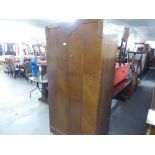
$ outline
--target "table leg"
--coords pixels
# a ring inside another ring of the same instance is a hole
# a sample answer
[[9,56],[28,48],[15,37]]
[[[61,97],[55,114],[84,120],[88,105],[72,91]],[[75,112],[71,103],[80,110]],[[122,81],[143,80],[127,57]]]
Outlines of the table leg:
[[31,93],[37,89],[39,89],[39,83],[37,81],[37,85],[36,88],[32,89],[30,92],[30,99],[31,97]]
[[45,84],[46,83],[42,84],[42,94],[41,98],[37,99],[42,102],[47,102],[48,95],[47,86],[48,84],[47,83]]

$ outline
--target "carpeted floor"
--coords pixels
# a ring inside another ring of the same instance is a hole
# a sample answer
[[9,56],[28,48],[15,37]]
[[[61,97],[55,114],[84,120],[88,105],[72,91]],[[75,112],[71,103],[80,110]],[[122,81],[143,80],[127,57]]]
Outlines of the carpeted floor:
[[146,119],[149,107],[151,102],[152,92],[153,87],[155,87],[155,70],[153,69],[151,69],[144,75],[135,93],[134,94],[131,98],[131,99],[126,102],[116,101],[118,100],[113,100],[112,105],[112,107],[110,121],[109,133],[107,134],[114,135],[141,135],[145,134],[146,123]]

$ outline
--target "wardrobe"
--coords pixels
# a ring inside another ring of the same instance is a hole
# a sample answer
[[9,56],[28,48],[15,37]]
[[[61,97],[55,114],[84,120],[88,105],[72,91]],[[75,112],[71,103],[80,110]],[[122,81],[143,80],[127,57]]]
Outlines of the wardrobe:
[[46,28],[47,54],[47,63],[48,85],[48,97],[50,120],[50,128],[52,133],[57,134],[84,135],[107,134],[109,126],[110,113],[111,107],[112,96],[114,75],[116,60],[117,42],[118,42],[116,34],[108,34],[104,29],[104,20],[96,19],[82,19],[76,21],[72,23],[67,22],[59,23],[54,23]]

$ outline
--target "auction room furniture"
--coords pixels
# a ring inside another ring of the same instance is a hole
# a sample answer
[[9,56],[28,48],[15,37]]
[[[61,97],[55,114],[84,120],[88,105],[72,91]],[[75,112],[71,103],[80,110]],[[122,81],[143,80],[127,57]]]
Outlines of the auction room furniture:
[[[42,87],[44,87],[44,84],[45,86],[48,82],[47,76],[42,76],[44,77],[40,76],[36,76],[38,77],[29,77],[29,80],[33,82],[36,82],[36,87],[30,91],[30,99],[31,97],[31,93],[37,89],[41,92],[42,95],[46,97],[46,95]],[[40,89],[40,84],[42,84],[42,86]]]
[[113,90],[113,94],[112,98],[115,99],[117,99],[117,95],[118,97],[121,93],[122,92],[123,92],[125,88],[126,88],[130,85],[132,81],[132,77],[127,78],[129,79],[125,79],[119,83],[119,84],[115,86]]
[[109,35],[104,33],[104,20],[78,20],[73,23],[56,23],[46,28],[47,46],[47,59],[48,89],[48,97],[50,116],[50,125],[51,131],[55,134],[106,134],[108,130],[112,95],[113,85],[113,81],[116,59],[117,41],[117,37],[113,35]]
[[37,61],[37,65],[41,68],[41,76],[45,76],[43,75],[47,74],[47,61],[45,60],[43,61],[39,60],[41,61]]
[[146,123],[146,134],[149,135],[155,135],[155,89],[154,87],[152,95],[152,99],[150,107],[148,113]]
[[[37,65],[39,66],[40,70],[40,76],[42,77],[46,76],[47,78],[47,61],[45,60],[39,60],[41,61],[37,61]],[[40,98],[38,99],[43,102],[47,102],[48,94],[48,83],[44,83],[43,85],[42,83],[42,97]]]

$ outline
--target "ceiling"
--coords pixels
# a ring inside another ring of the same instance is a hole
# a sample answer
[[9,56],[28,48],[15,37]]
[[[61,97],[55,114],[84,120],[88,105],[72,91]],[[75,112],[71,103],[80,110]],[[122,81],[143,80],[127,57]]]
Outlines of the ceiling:
[[[124,27],[129,27],[132,32],[135,33],[137,40],[145,41],[147,40],[151,40],[155,41],[155,19],[111,19],[113,20],[108,19],[110,20],[106,20],[105,19],[106,23],[116,25],[118,28],[119,26],[120,31],[123,30]],[[44,28],[45,27],[51,24],[55,21],[54,20],[46,19],[31,19],[29,20],[23,20],[23,22],[31,24],[35,26]]]
[[21,20],[13,19],[15,20],[11,19],[1,19],[0,22],[0,42],[12,42],[25,41],[29,41],[31,42],[37,40],[45,40],[45,31],[44,27],[47,25],[51,24],[51,22],[50,20],[42,19],[34,19],[36,20],[30,19],[19,19]]
[[14,19],[8,21],[22,22],[21,23],[29,24],[40,28],[45,28],[47,26],[52,24],[55,20],[49,19],[17,19],[13,20]]
[[[132,32],[134,33],[137,39],[138,40],[145,41],[150,40],[155,41],[155,19],[106,19],[105,22],[106,23],[112,26],[116,31],[121,32],[123,31],[124,27],[129,27],[131,31]],[[52,24],[55,20],[49,19],[16,19],[14,20],[12,19],[7,21],[13,21],[21,23],[29,24],[39,28],[45,28],[47,26]],[[5,20],[0,20],[0,22],[3,21]]]
[[132,32],[135,33],[137,40],[140,39],[138,40],[145,41],[150,40],[155,41],[155,19],[116,19],[110,20],[110,19],[105,21],[108,22],[106,23],[112,24],[116,26],[116,25],[122,29],[124,27],[129,27]]

